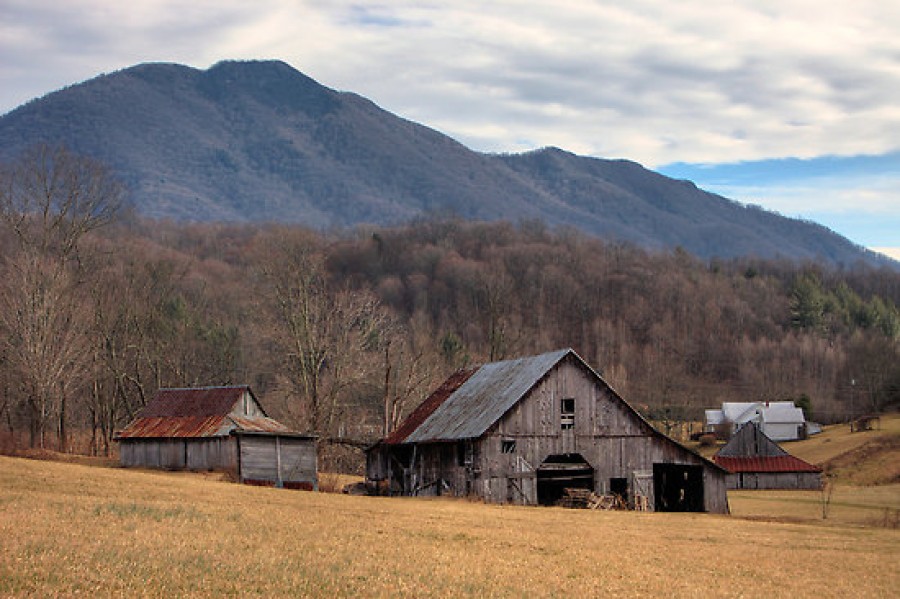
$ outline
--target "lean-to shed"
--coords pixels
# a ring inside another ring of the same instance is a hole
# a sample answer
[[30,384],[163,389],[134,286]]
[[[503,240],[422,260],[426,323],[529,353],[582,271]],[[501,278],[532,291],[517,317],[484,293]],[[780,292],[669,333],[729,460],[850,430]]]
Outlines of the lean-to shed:
[[201,470],[220,470],[233,472],[242,483],[317,490],[317,470],[316,437],[292,431],[282,424],[268,417],[249,386],[228,386],[199,388],[161,389],[128,426],[115,436],[120,446],[120,461],[123,466],[130,467]]
[[476,496],[492,502],[551,505],[564,496],[566,489],[588,489],[598,494],[619,494],[629,505],[640,504],[658,511],[703,511],[727,514],[726,471],[657,431],[570,348],[536,356],[493,363],[455,373],[428,397],[396,430],[367,451],[367,483],[387,494]]
[[713,458],[716,463],[729,471],[728,489],[820,489],[822,485],[822,469],[790,454],[772,440],[752,421],[743,425],[729,442],[721,448]]

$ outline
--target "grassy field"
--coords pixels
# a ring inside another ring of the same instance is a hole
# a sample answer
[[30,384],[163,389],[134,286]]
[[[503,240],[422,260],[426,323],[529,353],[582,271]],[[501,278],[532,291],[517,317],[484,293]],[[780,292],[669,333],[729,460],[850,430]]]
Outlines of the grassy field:
[[815,596],[820,597],[895,596],[900,584],[900,530],[787,521],[776,522],[697,514],[663,514],[491,506],[463,501],[357,497],[241,486],[223,482],[214,475],[147,472],[14,458],[0,457],[0,596],[171,596],[197,595],[330,596],[596,596],[607,593],[662,596]]

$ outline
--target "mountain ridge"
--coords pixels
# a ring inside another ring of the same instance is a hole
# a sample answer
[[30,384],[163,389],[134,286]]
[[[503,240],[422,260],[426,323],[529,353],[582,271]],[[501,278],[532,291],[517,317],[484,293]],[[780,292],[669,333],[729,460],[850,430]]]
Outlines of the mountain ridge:
[[610,240],[630,242],[652,249],[682,248],[703,258],[746,256],[823,260],[837,264],[885,264],[879,257],[816,223],[790,219],[698,189],[693,183],[671,179],[631,161],[582,157],[558,148],[544,148],[520,154],[486,154],[473,151],[448,136],[388,112],[356,93],[329,89],[282,61],[223,61],[205,70],[172,63],[143,63],[47,94],[0,117],[0,159],[8,160],[33,142],[60,143],[110,164],[128,186],[137,211],[147,216],[187,221],[272,221],[301,223],[315,228],[344,227],[364,223],[396,225],[427,214],[450,214],[473,220],[542,220],[553,226],[571,226]]

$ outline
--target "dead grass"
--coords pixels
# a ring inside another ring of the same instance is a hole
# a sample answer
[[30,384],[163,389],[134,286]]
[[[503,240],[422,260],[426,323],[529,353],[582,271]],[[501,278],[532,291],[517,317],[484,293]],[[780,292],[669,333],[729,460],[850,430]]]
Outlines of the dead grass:
[[788,522],[772,522],[694,514],[650,514],[493,506],[463,501],[375,498],[290,491],[234,485],[192,474],[135,471],[0,457],[0,596],[170,596],[240,595],[245,596],[596,596],[609,593],[651,596],[891,596],[900,585],[900,531]]
[[865,487],[843,485],[837,483],[827,507],[827,518],[823,518],[823,502],[826,498],[824,491],[778,490],[731,490],[728,494],[732,517],[779,522],[801,522],[815,525],[836,526],[854,526],[896,528],[900,512],[900,484]]

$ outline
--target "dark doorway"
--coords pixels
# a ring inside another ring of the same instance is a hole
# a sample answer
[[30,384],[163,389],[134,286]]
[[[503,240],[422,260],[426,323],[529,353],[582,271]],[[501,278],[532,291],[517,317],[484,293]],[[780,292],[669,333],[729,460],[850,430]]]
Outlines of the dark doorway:
[[703,467],[699,466],[675,464],[654,463],[653,470],[655,505],[655,510],[661,512],[700,512],[704,511]]
[[613,495],[619,496],[624,504],[628,505],[628,482],[627,478],[610,478],[610,493]]
[[594,469],[584,459],[580,454],[574,454],[564,454],[550,455],[537,469],[537,497],[539,505],[554,505],[564,496],[566,488],[580,488],[594,490]]

